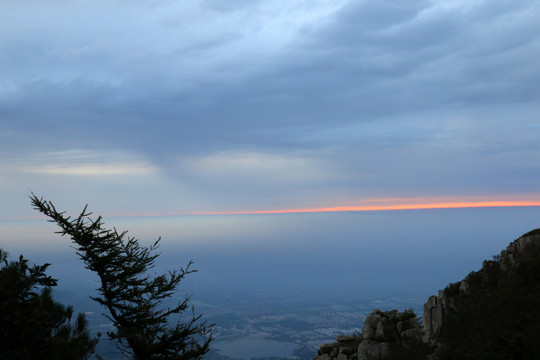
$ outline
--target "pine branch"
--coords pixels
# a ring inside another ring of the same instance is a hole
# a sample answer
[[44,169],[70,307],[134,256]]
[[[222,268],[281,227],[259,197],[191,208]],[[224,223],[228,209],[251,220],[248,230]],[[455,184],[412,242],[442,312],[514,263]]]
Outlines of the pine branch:
[[91,299],[108,308],[108,316],[117,330],[109,333],[110,337],[117,340],[117,344],[121,352],[137,360],[156,359],[200,359],[208,350],[213,337],[210,330],[214,326],[200,321],[201,317],[193,315],[190,321],[170,327],[171,316],[184,312],[189,306],[188,296],[172,308],[162,308],[162,301],[174,295],[180,282],[189,274],[197,271],[191,269],[192,261],[184,268],[180,268],[161,275],[149,276],[148,271],[153,268],[160,254],[157,250],[159,246],[160,238],[150,247],[141,246],[136,238],[127,236],[127,231],[119,232],[115,229],[104,229],[101,216],[92,220],[86,206],[77,218],[73,219],[62,212],[58,212],[52,203],[36,196],[32,193],[30,197],[34,208],[44,214],[62,229],[57,233],[70,236],[77,254],[83,260],[85,267],[98,275],[100,282],[97,296]]

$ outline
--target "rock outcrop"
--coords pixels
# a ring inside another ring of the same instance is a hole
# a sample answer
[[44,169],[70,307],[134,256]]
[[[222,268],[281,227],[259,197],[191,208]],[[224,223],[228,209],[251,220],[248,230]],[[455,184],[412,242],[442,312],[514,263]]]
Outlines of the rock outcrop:
[[[486,260],[484,261],[480,270],[476,272],[472,272],[460,282],[449,284],[448,288],[457,289],[457,294],[453,296],[459,296],[467,294],[469,290],[469,280],[474,274],[484,272],[488,267],[492,266],[495,261],[500,262],[501,269],[506,270],[516,266],[519,262],[527,245],[534,241],[540,241],[540,233],[533,231],[508,244],[506,249],[501,251],[500,255],[494,257],[494,261]],[[443,319],[448,309],[454,306],[452,297],[447,296],[445,291],[439,290],[437,295],[432,295],[424,305],[423,322],[423,341],[432,346],[438,346],[437,338],[443,326]]]
[[432,345],[436,345],[436,339],[442,327],[443,317],[446,311],[446,298],[444,294],[444,291],[440,290],[437,295],[432,295],[424,305],[423,324],[424,329],[423,334],[423,341]]
[[537,234],[534,230],[509,244],[507,248],[500,253],[499,258],[501,262],[504,269],[514,266],[518,263],[523,254],[523,252],[527,245],[534,241],[540,241],[540,234]]
[[336,338],[337,342],[322,345],[318,351],[318,355],[313,359],[322,360],[348,360],[346,359],[356,360],[358,359],[357,354],[358,347],[362,339],[361,335],[359,336],[347,335],[341,335]]
[[396,310],[384,312],[376,308],[367,316],[362,329],[362,334],[358,336],[351,336],[343,335],[336,338],[337,342],[326,344],[321,346],[314,360],[366,360],[382,358],[389,355],[393,346],[398,347],[412,341],[420,341],[421,337],[420,329],[417,317],[412,311],[407,311],[400,313]]
[[[495,256],[493,261],[484,261],[480,270],[476,272],[472,272],[460,282],[450,284],[445,290],[440,290],[437,295],[432,295],[424,305],[424,311],[422,321],[423,329],[419,325],[418,320],[412,311],[407,311],[400,313],[396,310],[384,312],[378,309],[373,310],[366,318],[360,335],[356,336],[343,335],[338,337],[336,342],[321,346],[314,360],[365,360],[389,358],[390,353],[397,348],[408,349],[408,344],[423,343],[431,353],[439,346],[438,338],[444,326],[444,319],[448,311],[455,308],[456,301],[467,299],[464,295],[470,294],[470,288],[473,284],[473,279],[477,284],[479,276],[482,283],[487,283],[488,273],[494,268],[510,272],[517,268],[521,261],[528,256],[528,245],[534,242],[540,243],[540,228],[526,234],[511,243],[499,255]],[[432,354],[428,357],[436,359],[436,354]]]

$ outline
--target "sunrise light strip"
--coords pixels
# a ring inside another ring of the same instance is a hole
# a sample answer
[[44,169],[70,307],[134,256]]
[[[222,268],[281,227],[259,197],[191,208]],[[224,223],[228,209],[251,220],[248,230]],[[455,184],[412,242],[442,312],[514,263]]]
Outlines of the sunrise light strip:
[[[540,201],[536,200],[509,200],[477,201],[452,201],[414,202],[414,199],[386,199],[370,199],[365,201],[370,203],[370,205],[348,206],[343,206],[316,208],[294,209],[239,211],[212,211],[190,212],[157,212],[153,213],[103,214],[105,218],[157,217],[178,216],[228,215],[244,215],[267,214],[315,213],[336,212],[360,212],[383,211],[418,210],[443,209],[478,208],[517,207],[540,207]],[[25,217],[0,218],[0,221],[25,220],[41,220],[45,218],[40,215],[34,215]],[[373,203],[380,203],[374,206]],[[395,204],[401,201],[401,204]]]
[[357,206],[330,207],[324,208],[302,209],[265,210],[249,211],[234,211],[212,212],[194,212],[193,215],[238,215],[261,214],[276,214],[299,213],[345,212],[374,211],[409,210],[447,209],[468,208],[510,207],[529,207],[540,206],[540,201],[482,201],[480,202],[444,202],[434,203],[412,204],[379,205]]

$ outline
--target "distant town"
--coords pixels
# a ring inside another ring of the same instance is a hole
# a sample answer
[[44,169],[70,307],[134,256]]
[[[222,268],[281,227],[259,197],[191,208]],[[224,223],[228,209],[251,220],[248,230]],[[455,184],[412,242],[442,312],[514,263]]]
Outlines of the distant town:
[[[411,309],[421,317],[426,296],[400,297],[363,298],[351,293],[333,297],[328,294],[314,295],[300,294],[293,296],[277,292],[273,294],[263,293],[223,294],[219,297],[215,291],[204,292],[200,290],[190,299],[196,314],[203,314],[202,320],[215,325],[212,329],[216,340],[212,343],[210,352],[204,357],[208,360],[275,360],[279,359],[300,360],[312,360],[321,344],[334,342],[336,337],[343,334],[360,334],[366,316],[374,309],[395,310]],[[59,293],[65,302],[74,304],[76,309],[86,312],[92,332],[101,332],[103,335],[98,346],[97,353],[107,359],[122,359],[117,350],[115,344],[107,339],[106,332],[113,330],[112,325],[108,319],[102,315],[103,309],[96,303],[90,301],[86,292],[76,293]]]
[[[325,343],[334,342],[336,337],[343,334],[360,334],[365,318],[373,309],[378,308],[386,310],[395,309],[412,309],[421,316],[424,299],[418,298],[393,298],[389,299],[368,299],[339,304],[303,306],[299,303],[284,303],[280,306],[274,301],[249,305],[245,304],[229,305],[225,308],[210,306],[203,303],[196,304],[199,309],[203,309],[206,319],[215,324],[216,343],[208,357],[210,360],[221,359],[283,358],[296,359],[311,359],[316,353],[318,348]],[[236,357],[240,349],[233,347],[234,351],[220,351],[220,343],[237,341],[237,339],[252,338],[265,340],[269,343],[258,342],[257,347],[250,355],[246,355],[249,349],[244,349],[246,353],[240,357]],[[256,356],[259,350],[266,345],[270,347],[278,342],[295,344],[294,351],[290,355]]]

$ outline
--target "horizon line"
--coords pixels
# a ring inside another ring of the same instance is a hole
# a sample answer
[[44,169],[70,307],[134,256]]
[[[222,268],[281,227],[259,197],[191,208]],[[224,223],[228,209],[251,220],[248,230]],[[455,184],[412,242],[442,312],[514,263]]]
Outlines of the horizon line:
[[[422,203],[395,204],[383,205],[340,206],[330,207],[292,209],[262,210],[230,211],[211,211],[189,212],[147,213],[115,214],[105,214],[101,217],[108,218],[150,217],[185,216],[226,215],[247,215],[282,214],[305,213],[352,212],[391,211],[421,210],[454,209],[481,208],[525,207],[540,207],[540,201],[510,200],[500,200],[496,201],[453,201]],[[34,216],[9,218],[0,218],[0,221],[18,221],[47,219],[43,216],[38,215]],[[376,202],[375,198],[370,200]]]
[[192,212],[191,215],[239,215],[262,214],[276,214],[301,213],[345,212],[380,211],[420,210],[443,209],[476,208],[511,207],[536,207],[540,206],[540,201],[515,201],[509,200],[507,201],[489,201],[463,202],[449,202],[410,204],[380,205],[346,206],[318,208],[296,209],[265,210],[243,211],[228,211],[206,212]]

